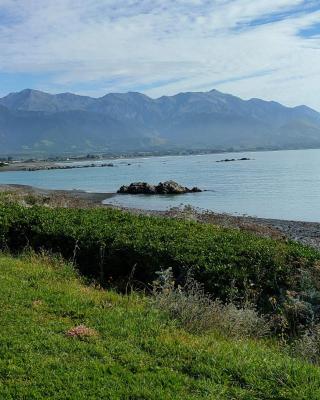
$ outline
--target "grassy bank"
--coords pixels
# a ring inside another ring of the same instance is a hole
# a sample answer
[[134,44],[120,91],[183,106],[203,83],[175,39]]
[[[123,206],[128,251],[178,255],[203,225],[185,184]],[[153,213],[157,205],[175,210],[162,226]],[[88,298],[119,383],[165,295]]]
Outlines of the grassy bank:
[[[8,400],[33,399],[141,399],[249,399],[315,400],[320,398],[319,382],[320,378],[320,369],[282,354],[272,343],[250,340],[232,340],[217,334],[193,335],[180,329],[163,315],[149,307],[146,299],[135,295],[124,296],[85,285],[70,267],[46,258],[31,256],[18,259],[1,255],[0,260],[0,325],[6,329],[0,329],[0,398]],[[73,329],[82,325],[82,329]]]
[[97,279],[104,285],[116,285],[121,288],[125,287],[129,276],[133,274],[134,280],[148,284],[154,279],[156,271],[171,267],[176,280],[182,280],[188,271],[192,270],[195,278],[204,284],[206,290],[216,298],[253,301],[262,312],[277,314],[277,323],[292,331],[297,330],[301,324],[305,326],[316,318],[320,303],[320,298],[318,285],[320,253],[310,248],[295,243],[258,237],[252,234],[212,225],[157,217],[136,216],[120,211],[108,209],[53,209],[36,206],[27,208],[16,204],[0,203],[0,243],[3,249],[8,248],[15,253],[29,247],[38,250],[43,248],[61,254],[67,259],[72,259],[84,275]]

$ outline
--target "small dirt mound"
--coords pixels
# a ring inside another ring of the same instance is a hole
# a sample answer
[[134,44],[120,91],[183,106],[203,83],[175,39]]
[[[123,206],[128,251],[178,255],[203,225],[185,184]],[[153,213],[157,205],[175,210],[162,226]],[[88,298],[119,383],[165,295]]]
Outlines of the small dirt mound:
[[74,337],[84,338],[85,337],[93,337],[98,336],[98,333],[94,329],[87,327],[84,325],[79,325],[79,326],[69,329],[66,333],[67,336]]

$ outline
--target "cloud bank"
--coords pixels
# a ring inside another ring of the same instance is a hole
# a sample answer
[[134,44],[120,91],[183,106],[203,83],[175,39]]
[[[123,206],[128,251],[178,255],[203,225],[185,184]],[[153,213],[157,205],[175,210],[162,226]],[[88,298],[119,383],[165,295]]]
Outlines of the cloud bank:
[[288,105],[306,104],[320,110],[319,88],[320,84],[320,1],[285,0],[95,0],[0,0],[0,91],[3,96],[9,91],[30,87],[51,92],[72,91],[77,93],[99,96],[111,91],[141,91],[153,97],[174,94],[181,91],[200,91],[214,88],[246,98],[255,97],[276,100]]

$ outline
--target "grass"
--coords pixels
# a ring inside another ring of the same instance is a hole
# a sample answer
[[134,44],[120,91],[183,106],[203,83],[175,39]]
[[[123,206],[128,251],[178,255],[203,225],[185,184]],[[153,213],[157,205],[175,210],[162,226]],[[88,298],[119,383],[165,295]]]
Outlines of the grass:
[[[293,400],[315,400],[320,398],[320,369],[281,353],[275,345],[267,341],[235,340],[213,333],[193,335],[179,328],[162,314],[149,306],[147,299],[136,294],[124,296],[88,285],[69,266],[45,257],[27,256],[16,258],[0,254],[0,399],[8,400],[37,399],[124,399],[132,400],[153,399],[225,399],[262,400],[266,399]],[[88,334],[81,334],[86,327]]]

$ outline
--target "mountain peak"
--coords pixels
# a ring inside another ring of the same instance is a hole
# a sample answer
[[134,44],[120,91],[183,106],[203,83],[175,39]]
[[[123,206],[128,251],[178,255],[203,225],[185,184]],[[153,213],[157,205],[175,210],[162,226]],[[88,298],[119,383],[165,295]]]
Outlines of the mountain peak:
[[14,92],[9,94],[0,100],[0,103],[10,109],[15,110],[38,111],[38,108],[40,111],[43,104],[48,102],[48,98],[53,97],[50,94],[36,90],[28,88],[23,90],[19,92]]
[[51,96],[50,94],[39,90],[29,88],[25,88],[27,89],[24,89],[19,92],[13,92],[9,94],[12,96],[23,96],[38,95],[42,95]]

